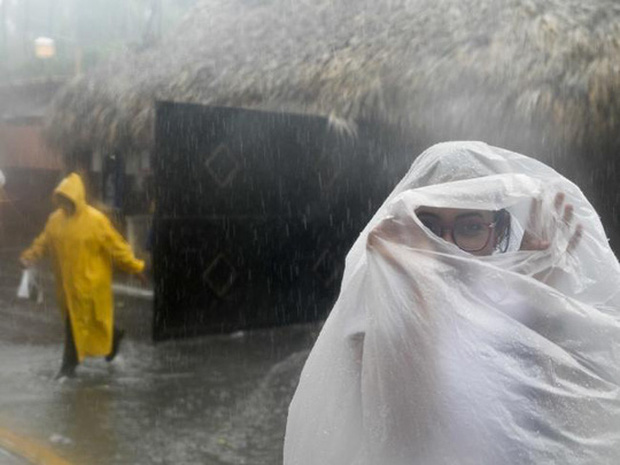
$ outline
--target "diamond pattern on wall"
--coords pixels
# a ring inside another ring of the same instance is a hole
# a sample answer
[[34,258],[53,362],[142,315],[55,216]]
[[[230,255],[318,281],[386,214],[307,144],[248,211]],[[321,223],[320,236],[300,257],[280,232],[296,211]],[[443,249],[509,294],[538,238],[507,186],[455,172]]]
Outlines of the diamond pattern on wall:
[[203,280],[211,290],[213,290],[218,297],[224,297],[232,287],[237,278],[238,275],[234,267],[222,252],[216,256],[216,257],[211,263],[202,275]]
[[327,247],[319,256],[312,268],[312,271],[316,273],[326,287],[330,286],[338,277],[338,269],[334,268],[334,263],[332,263],[332,259],[330,250]]
[[205,166],[208,172],[215,181],[220,187],[225,187],[230,184],[239,170],[240,166],[235,156],[226,144],[221,144],[211,152],[205,162]]

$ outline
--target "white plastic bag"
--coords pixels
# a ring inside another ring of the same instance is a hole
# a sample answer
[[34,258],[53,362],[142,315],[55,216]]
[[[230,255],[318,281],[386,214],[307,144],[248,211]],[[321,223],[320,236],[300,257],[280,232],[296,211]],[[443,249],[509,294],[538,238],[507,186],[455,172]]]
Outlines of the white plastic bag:
[[23,299],[29,299],[30,295],[29,290],[30,292],[30,288],[31,274],[30,269],[23,269],[20,283],[18,287],[17,293],[17,297]]
[[38,278],[38,271],[34,268],[30,268],[23,270],[19,286],[17,292],[17,297],[23,299],[28,299],[36,301],[40,304],[43,302],[43,293]]
[[[478,142],[456,142],[435,145],[422,154],[361,234],[348,256],[340,295],[306,363],[289,412],[284,451],[284,465],[475,465],[518,464],[617,465],[620,461],[620,269],[595,211],[576,186],[537,160]],[[487,210],[507,209],[516,228],[512,246],[505,252],[478,258],[433,235],[414,214],[419,206]],[[573,228],[566,225],[552,207],[557,192],[563,192],[574,209]],[[518,250],[524,229],[550,241],[549,249],[531,252]],[[533,198],[542,202],[541,216],[532,225],[529,216]],[[584,234],[576,249],[570,247],[576,223],[583,225]]]

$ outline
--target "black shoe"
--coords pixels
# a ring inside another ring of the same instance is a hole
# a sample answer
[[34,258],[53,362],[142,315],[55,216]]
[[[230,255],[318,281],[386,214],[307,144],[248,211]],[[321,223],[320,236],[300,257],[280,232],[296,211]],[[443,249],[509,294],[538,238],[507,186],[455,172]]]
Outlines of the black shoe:
[[111,351],[105,358],[106,361],[109,362],[113,361],[117,354],[120,346],[121,340],[123,339],[125,332],[124,330],[116,330],[114,333],[112,349]]
[[63,378],[74,378],[76,375],[76,367],[65,367],[63,366],[56,375],[54,379],[59,380]]

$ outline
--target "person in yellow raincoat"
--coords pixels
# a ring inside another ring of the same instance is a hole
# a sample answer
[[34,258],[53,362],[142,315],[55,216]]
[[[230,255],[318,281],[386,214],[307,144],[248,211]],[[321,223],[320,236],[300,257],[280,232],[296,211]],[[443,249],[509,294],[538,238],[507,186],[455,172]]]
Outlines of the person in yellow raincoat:
[[143,279],[144,262],[135,258],[130,246],[116,230],[105,215],[86,203],[84,184],[79,175],[74,172],[64,179],[54,191],[53,200],[58,207],[50,216],[43,231],[21,257],[22,264],[28,268],[47,254],[51,259],[55,278],[58,303],[66,323],[65,345],[62,364],[58,377],[74,375],[77,365],[86,357],[106,356],[108,362],[114,358],[123,332],[114,327],[114,316],[112,286],[112,270],[113,266],[130,273],[138,274]]

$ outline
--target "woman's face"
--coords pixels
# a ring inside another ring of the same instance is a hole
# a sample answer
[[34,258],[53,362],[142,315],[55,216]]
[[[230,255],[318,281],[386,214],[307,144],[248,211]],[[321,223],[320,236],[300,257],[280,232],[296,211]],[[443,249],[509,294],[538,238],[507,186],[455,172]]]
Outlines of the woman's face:
[[495,212],[486,210],[473,210],[429,207],[423,206],[416,209],[416,214],[422,223],[435,234],[445,240],[474,255],[481,256],[491,255],[496,247],[499,233],[495,226]]

